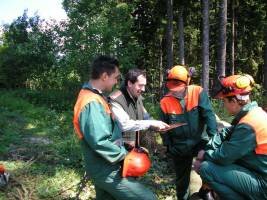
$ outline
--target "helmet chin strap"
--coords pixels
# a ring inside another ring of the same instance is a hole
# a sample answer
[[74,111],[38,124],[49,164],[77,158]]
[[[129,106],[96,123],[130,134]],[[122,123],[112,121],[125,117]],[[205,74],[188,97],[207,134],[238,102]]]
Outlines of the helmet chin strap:
[[140,131],[136,131],[136,135],[135,148],[139,148],[140,146]]

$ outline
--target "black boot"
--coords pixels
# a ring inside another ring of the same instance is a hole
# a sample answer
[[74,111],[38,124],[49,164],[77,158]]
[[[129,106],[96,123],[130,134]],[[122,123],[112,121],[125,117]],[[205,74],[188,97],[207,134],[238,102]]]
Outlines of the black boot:
[[199,192],[196,192],[194,193],[190,196],[188,200],[202,200],[204,199],[199,196]]
[[198,195],[200,197],[204,200],[215,200],[212,190],[208,189],[200,188]]

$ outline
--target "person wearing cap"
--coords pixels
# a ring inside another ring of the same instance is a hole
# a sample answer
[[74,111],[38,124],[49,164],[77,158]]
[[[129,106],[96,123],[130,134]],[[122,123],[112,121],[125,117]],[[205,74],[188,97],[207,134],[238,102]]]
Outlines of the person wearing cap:
[[220,199],[235,200],[251,199],[256,200],[260,200],[267,199],[267,117],[267,113],[254,101],[251,102],[250,95],[254,82],[253,78],[248,75],[233,75],[220,80],[221,89],[215,97],[222,99],[226,110],[234,116],[231,127],[224,129],[213,137],[206,146],[206,150],[199,152],[198,158],[201,162],[199,172],[202,180],[218,194]]
[[195,85],[189,85],[191,77],[188,69],[182,65],[176,65],[168,71],[166,86],[169,91],[160,101],[160,106],[162,114],[162,120],[168,124],[172,124],[177,122],[186,123],[187,125],[170,130],[167,134],[162,135],[163,143],[167,148],[170,155],[174,163],[176,175],[176,192],[178,200],[184,200],[188,199],[189,195],[190,171],[191,172],[193,158],[197,155],[198,151],[204,148],[209,138],[216,133],[216,119],[207,93],[203,89],[202,87]]
[[105,92],[110,92],[120,77],[119,67],[119,63],[117,59],[107,56],[99,56],[93,61],[92,66],[91,78],[88,83],[85,83],[78,96],[74,109],[74,116],[73,121],[75,132],[80,140],[82,153],[84,158],[86,174],[90,177],[95,187],[96,195],[97,200],[138,200],[142,199],[151,200],[156,200],[156,195],[133,177],[127,177],[123,178],[122,173],[122,162],[127,157],[128,153],[122,142],[122,134],[117,122],[113,118],[109,104],[106,97],[102,94]]
[[149,129],[156,130],[164,129],[170,126],[161,121],[152,119],[146,110],[143,105],[143,99],[142,94],[145,90],[146,83],[146,76],[144,71],[140,69],[134,68],[129,70],[125,77],[124,83],[120,89],[113,92],[110,96],[111,108],[115,118],[117,120],[120,127],[123,133],[123,140],[125,147],[126,145],[127,150],[131,150],[136,144],[136,131],[145,130]]

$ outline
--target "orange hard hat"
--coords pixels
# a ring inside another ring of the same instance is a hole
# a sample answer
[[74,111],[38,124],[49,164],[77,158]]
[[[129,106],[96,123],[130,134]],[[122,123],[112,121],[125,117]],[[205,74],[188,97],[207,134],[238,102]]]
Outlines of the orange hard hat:
[[141,148],[135,148],[131,150],[126,156],[123,163],[123,168],[122,177],[138,177],[144,175],[149,169],[151,165],[151,163],[147,152],[146,152]]
[[170,90],[173,91],[177,91],[181,89],[181,87],[184,87],[184,84],[188,85],[190,81],[190,75],[186,67],[182,65],[177,65],[173,67],[169,70],[167,77],[166,87]]
[[179,65],[175,65],[177,66],[172,67],[168,73],[167,80],[177,80],[187,83],[187,81],[189,77],[189,73],[185,66]]
[[253,77],[247,74],[243,75],[233,75],[223,78],[220,79],[221,88],[215,98],[221,98],[230,96],[241,95],[249,95],[252,90],[254,83],[255,83]]

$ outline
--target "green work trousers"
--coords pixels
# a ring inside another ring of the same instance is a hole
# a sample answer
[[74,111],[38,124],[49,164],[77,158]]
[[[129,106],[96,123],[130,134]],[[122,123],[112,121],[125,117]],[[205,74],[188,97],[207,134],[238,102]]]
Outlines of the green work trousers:
[[176,191],[177,199],[180,200],[187,200],[189,196],[189,190],[190,176],[192,165],[193,156],[174,156],[173,159],[176,176],[176,182],[175,180],[176,187]]
[[96,200],[155,200],[157,199],[154,193],[134,178],[130,177],[131,178],[122,178],[121,176],[121,172],[118,168],[118,170],[113,171],[107,175],[100,176],[92,178],[95,186],[96,194]]
[[197,154],[199,150],[204,149],[205,146],[207,141],[203,139],[188,152],[181,153],[181,155],[173,155],[171,156],[173,160],[175,172],[176,174],[176,182],[175,180],[176,186],[176,191],[177,199],[180,200],[187,200],[189,197],[189,192],[190,178],[192,166],[193,159]]
[[236,164],[226,165],[225,166],[216,164],[208,161],[204,161],[201,165],[200,170],[200,175],[204,183],[206,183],[219,195],[220,199],[231,200],[260,200],[267,199],[267,180],[265,179],[245,168]]

